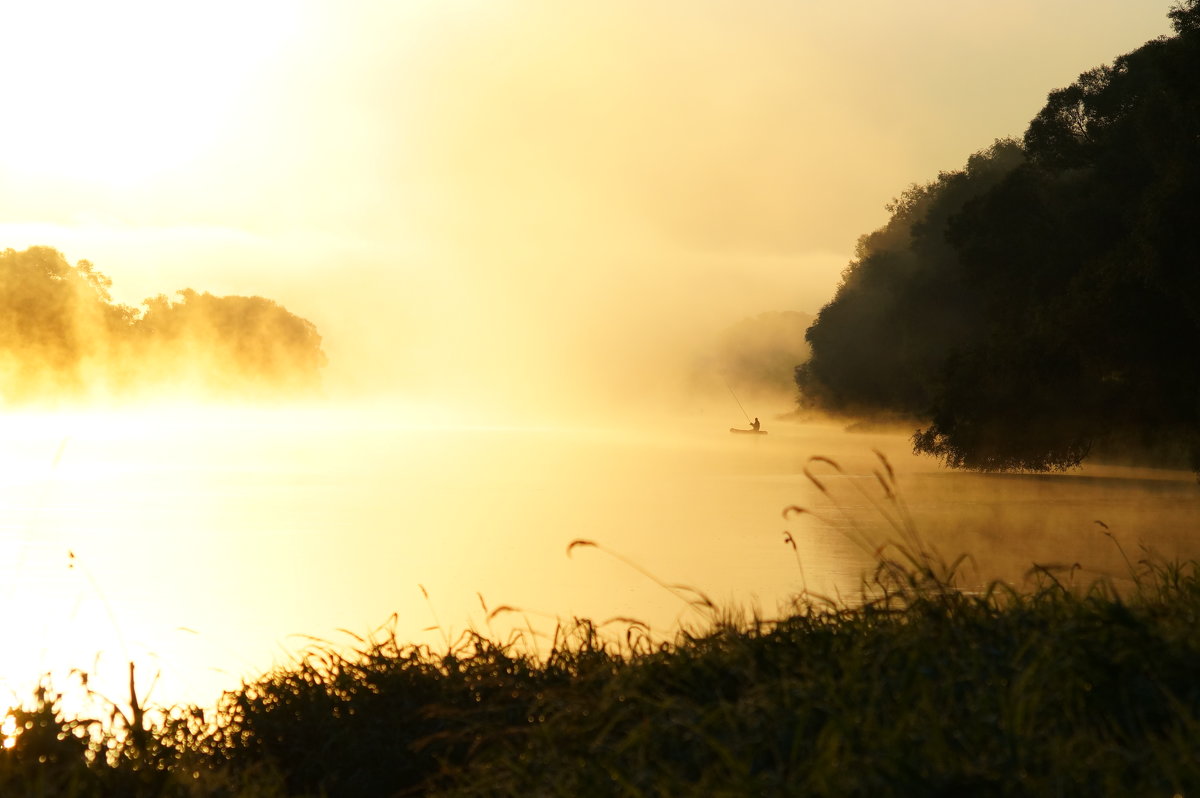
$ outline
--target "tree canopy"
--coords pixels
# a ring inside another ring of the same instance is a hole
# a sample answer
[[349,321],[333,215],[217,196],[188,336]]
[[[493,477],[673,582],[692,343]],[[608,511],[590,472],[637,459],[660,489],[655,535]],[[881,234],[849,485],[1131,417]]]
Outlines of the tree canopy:
[[1124,445],[1187,448],[1193,468],[1200,469],[1200,281],[1200,49],[1200,0],[1188,0],[1169,12],[1177,35],[1155,40],[1105,66],[1087,71],[1072,85],[1052,92],[1020,142],[1005,140],[970,158],[966,168],[909,189],[892,206],[888,225],[863,238],[833,300],[823,308],[807,334],[813,357],[796,372],[805,405],[845,413],[901,415],[926,425],[913,436],[916,450],[938,455],[954,467],[1049,470],[1074,466],[1097,447]]
[[20,252],[10,249],[0,252],[0,399],[8,404],[72,398],[125,395],[168,388],[223,395],[246,395],[310,390],[317,387],[325,358],[315,325],[262,297],[218,296],[184,289],[175,302],[162,295],[146,300],[141,310],[113,302],[109,293],[111,281],[85,260],[71,266],[60,252],[40,245]]

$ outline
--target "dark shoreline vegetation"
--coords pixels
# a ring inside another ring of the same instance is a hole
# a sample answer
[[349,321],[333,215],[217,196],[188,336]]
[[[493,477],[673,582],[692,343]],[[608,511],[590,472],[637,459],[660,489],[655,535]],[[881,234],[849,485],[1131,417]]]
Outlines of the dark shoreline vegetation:
[[[488,633],[472,629],[439,649],[400,641],[390,624],[349,648],[317,643],[295,660],[222,695],[213,709],[142,707],[131,676],[129,702],[88,718],[64,711],[70,697],[45,684],[13,715],[16,731],[0,754],[0,794],[62,796],[770,795],[1184,795],[1200,788],[1200,563],[1130,558],[1103,523],[1096,530],[1122,553],[1128,576],[1081,583],[1077,567],[1033,566],[1028,587],[966,585],[958,569],[968,558],[948,562],[926,547],[903,508],[889,464],[880,454],[878,506],[893,539],[882,547],[863,531],[846,533],[877,557],[856,601],[835,601],[800,590],[775,619],[714,605],[700,590],[658,582],[702,617],[665,639],[634,619],[560,621],[547,646],[531,628],[502,637],[490,631],[492,619],[522,611],[502,606],[488,612]],[[804,473],[821,492],[828,493],[813,464],[840,471],[835,461],[815,456]],[[802,581],[804,568],[794,537],[786,532]],[[576,540],[567,549],[600,548],[594,541]],[[787,507],[784,518],[806,515],[805,508]]]
[[1073,85],[1053,91],[1020,140],[1003,138],[969,158],[965,167],[908,189],[887,206],[892,216],[883,228],[862,237],[837,291],[806,332],[812,356],[795,370],[802,410],[855,418],[912,419],[914,449],[940,457],[950,467],[986,470],[1059,470],[1074,467],[1087,457],[1119,457],[1200,471],[1200,313],[1200,54],[1200,1],[1181,0],[1167,12],[1176,35],[1157,38],[1106,65],[1085,71]]

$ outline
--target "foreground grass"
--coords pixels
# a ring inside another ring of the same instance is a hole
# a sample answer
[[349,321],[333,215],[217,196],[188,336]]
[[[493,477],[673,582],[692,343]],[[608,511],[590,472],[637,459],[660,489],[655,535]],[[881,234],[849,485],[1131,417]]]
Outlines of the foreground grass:
[[0,794],[7,795],[634,795],[967,795],[1169,795],[1200,790],[1200,583],[1196,564],[1141,566],[1135,588],[1120,594],[1104,583],[1074,591],[1048,575],[1036,589],[963,594],[930,568],[883,564],[867,602],[853,608],[804,603],[777,621],[714,615],[705,628],[681,633],[671,645],[653,641],[637,624],[617,638],[582,620],[560,629],[550,654],[535,659],[517,646],[472,633],[444,652],[405,644],[386,632],[346,655],[323,649],[223,696],[214,716],[181,707],[150,723],[135,705],[103,722],[63,718],[57,695],[44,689],[17,718],[23,731],[0,757]]
[[[469,633],[443,650],[405,643],[387,629],[348,652],[322,647],[221,697],[214,712],[183,706],[148,714],[138,703],[131,664],[129,704],[92,719],[63,711],[64,697],[45,686],[19,711],[0,757],[0,795],[78,796],[727,795],[1183,795],[1200,792],[1200,563],[1128,562],[1130,579],[1119,590],[1106,580],[1076,588],[1069,572],[1036,569],[1034,587],[1021,591],[999,584],[971,593],[957,588],[956,563],[946,564],[923,546],[896,495],[893,472],[881,454],[879,510],[893,530],[896,544],[877,551],[866,537],[852,538],[875,554],[879,566],[854,604],[830,602],[804,592],[774,621],[720,610],[698,592],[663,583],[705,618],[665,642],[634,620],[616,634],[583,619],[558,627],[548,653],[536,654],[535,640]],[[808,468],[805,475],[825,494],[827,485]],[[809,463],[841,469],[820,456]],[[784,516],[808,512],[791,506]]]

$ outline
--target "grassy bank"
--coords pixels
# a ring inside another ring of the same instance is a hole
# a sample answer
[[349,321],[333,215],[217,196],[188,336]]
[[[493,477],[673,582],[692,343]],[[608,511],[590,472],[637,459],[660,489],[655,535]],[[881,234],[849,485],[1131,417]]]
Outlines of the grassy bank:
[[772,620],[716,608],[699,593],[663,584],[701,612],[702,620],[665,641],[634,620],[601,628],[586,619],[560,624],[549,645],[535,646],[533,636],[469,633],[441,650],[408,644],[386,629],[347,652],[324,646],[221,697],[214,711],[182,707],[147,712],[131,689],[128,703],[88,717],[67,717],[63,697],[47,686],[16,714],[0,759],[0,795],[92,796],[693,795],[1170,795],[1200,792],[1200,564],[1129,561],[1127,581],[1075,584],[1076,571],[1035,570],[1031,588],[1019,590],[1000,584],[969,592],[958,587],[954,569],[923,548],[896,499],[892,474],[883,460],[881,512],[892,521],[897,544],[877,551],[878,567],[852,605],[799,593],[791,607]]
[[1107,795],[1187,794],[1200,787],[1200,585],[1195,562],[1180,566],[1140,566],[1138,585],[1124,597],[1103,583],[1072,591],[1048,574],[1038,589],[964,594],[922,569],[882,568],[872,600],[852,608],[805,603],[777,622],[714,616],[706,629],[683,633],[669,646],[652,640],[635,624],[616,637],[582,621],[560,628],[550,654],[534,659],[515,645],[472,634],[444,652],[409,645],[386,633],[345,655],[323,649],[222,697],[215,715],[178,707],[151,723],[136,706],[95,721],[64,719],[52,691],[42,691],[18,718],[21,732],[0,758],[0,795],[315,795],[490,794]]

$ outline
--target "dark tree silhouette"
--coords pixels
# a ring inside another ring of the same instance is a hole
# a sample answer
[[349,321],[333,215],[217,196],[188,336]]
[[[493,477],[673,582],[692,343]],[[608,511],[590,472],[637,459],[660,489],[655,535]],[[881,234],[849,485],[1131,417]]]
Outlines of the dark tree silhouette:
[[905,195],[885,229],[867,238],[836,296],[809,331],[814,356],[797,376],[807,403],[840,411],[904,413],[929,423],[913,437],[916,450],[937,454],[953,467],[1045,469],[1075,466],[1090,452],[1122,446],[1188,452],[1193,468],[1200,468],[1200,287],[1200,9],[1194,0],[1171,9],[1176,35],[1152,41],[1106,66],[1086,71],[1074,85],[1054,92],[1031,123],[1015,158],[1001,158],[998,148],[979,156],[1007,167],[990,173],[997,179],[970,181],[972,166]]
[[970,158],[965,170],[943,173],[930,184],[912,186],[887,207],[893,216],[885,227],[859,239],[855,259],[846,270],[834,299],[821,309],[806,336],[811,348],[811,359],[796,369],[796,380],[802,392],[803,406],[853,415],[921,417],[929,407],[938,372],[953,348],[975,332],[979,300],[965,285],[957,253],[945,238],[949,221],[969,201],[990,189],[1025,160],[1021,146],[1013,140],[1001,140]]

